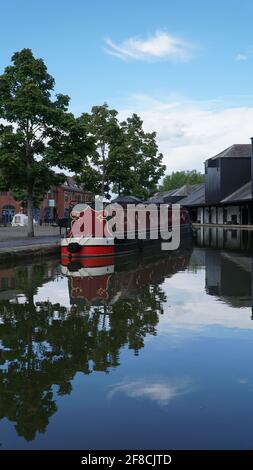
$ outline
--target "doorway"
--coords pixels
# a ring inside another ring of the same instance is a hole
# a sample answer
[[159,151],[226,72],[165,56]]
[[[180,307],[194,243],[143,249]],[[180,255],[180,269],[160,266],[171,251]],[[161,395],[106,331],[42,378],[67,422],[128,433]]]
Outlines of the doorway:
[[241,213],[241,223],[244,225],[248,225],[249,221],[249,211],[247,207],[243,207]]
[[10,205],[7,205],[3,207],[2,212],[2,222],[4,225],[11,224],[13,218],[15,214],[15,207]]

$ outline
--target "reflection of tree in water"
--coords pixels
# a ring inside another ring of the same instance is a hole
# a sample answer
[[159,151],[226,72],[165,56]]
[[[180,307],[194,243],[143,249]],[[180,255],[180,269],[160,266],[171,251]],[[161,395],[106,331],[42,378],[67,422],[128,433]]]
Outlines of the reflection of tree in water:
[[[45,432],[49,419],[57,410],[56,397],[71,393],[71,381],[78,371],[88,375],[94,371],[103,371],[108,373],[110,368],[120,365],[120,349],[125,346],[133,350],[135,355],[144,345],[144,339],[147,334],[155,335],[160,313],[163,313],[162,304],[166,299],[163,291],[159,286],[162,276],[158,276],[159,282],[152,281],[141,286],[133,296],[128,292],[113,303],[105,302],[99,306],[73,304],[70,308],[48,302],[34,302],[37,287],[56,275],[55,269],[49,274],[47,264],[18,268],[14,273],[15,291],[25,293],[21,303],[14,299],[0,301],[0,419],[5,417],[16,423],[16,432],[27,440],[34,440],[37,431]],[[120,284],[116,274],[115,284]]]

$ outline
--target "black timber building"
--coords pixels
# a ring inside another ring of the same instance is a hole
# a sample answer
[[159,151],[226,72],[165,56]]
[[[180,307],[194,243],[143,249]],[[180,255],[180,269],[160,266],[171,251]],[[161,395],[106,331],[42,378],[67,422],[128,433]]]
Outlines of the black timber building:
[[194,186],[185,186],[163,193],[158,193],[150,199],[154,202],[180,203],[183,206],[187,207],[191,216],[192,222],[203,224],[227,224],[244,225],[253,224],[253,164],[252,145],[248,144],[235,144],[205,161],[205,182]]

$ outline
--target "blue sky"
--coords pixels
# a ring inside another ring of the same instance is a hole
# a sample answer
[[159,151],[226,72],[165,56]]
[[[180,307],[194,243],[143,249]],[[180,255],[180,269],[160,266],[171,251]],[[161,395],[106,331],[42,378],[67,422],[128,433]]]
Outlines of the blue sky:
[[247,143],[253,132],[253,85],[252,81],[253,59],[253,2],[249,0],[202,1],[198,0],[129,0],[125,1],[113,0],[43,0],[1,0],[0,56],[0,73],[9,62],[12,53],[25,47],[31,48],[36,56],[43,58],[56,81],[56,91],[71,95],[71,110],[77,114],[89,110],[93,104],[101,104],[106,100],[111,107],[118,109],[122,118],[133,112],[138,112],[144,120],[146,130],[157,130],[160,149],[163,153],[168,172],[177,169],[202,168],[204,159],[234,143]]

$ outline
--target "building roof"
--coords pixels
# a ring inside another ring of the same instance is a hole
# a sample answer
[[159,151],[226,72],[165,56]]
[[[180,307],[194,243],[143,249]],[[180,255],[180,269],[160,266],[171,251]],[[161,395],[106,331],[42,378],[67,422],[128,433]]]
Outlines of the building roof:
[[191,186],[189,185],[184,185],[182,186],[168,191],[155,193],[155,194],[147,201],[155,203],[172,202],[176,199],[178,201],[188,196],[193,190],[193,189],[196,185]]
[[187,197],[182,200],[182,205],[187,206],[192,206],[205,204],[205,183],[200,183],[200,184],[192,186],[192,192]]
[[252,190],[251,181],[250,181],[232,193],[221,201],[221,203],[231,203],[236,202],[247,201],[252,199]]
[[174,196],[180,196],[184,197],[188,196],[191,192],[192,190],[192,186],[187,185],[183,185],[183,186],[179,188],[174,190],[173,195]]
[[149,202],[160,203],[164,202],[164,198],[169,196],[174,195],[172,194],[180,188],[178,188],[163,192],[160,191],[156,193],[151,197],[148,200]]
[[131,195],[127,196],[119,196],[111,201],[112,203],[127,204],[132,204],[130,203],[137,204],[143,202],[141,199],[135,196],[130,196]]
[[233,144],[233,145],[227,148],[218,154],[208,159],[209,160],[213,160],[223,158],[251,158],[251,144]]
[[67,188],[73,191],[81,191],[83,192],[84,190],[82,186],[77,184],[74,177],[63,175],[67,177],[66,178],[62,186]]

